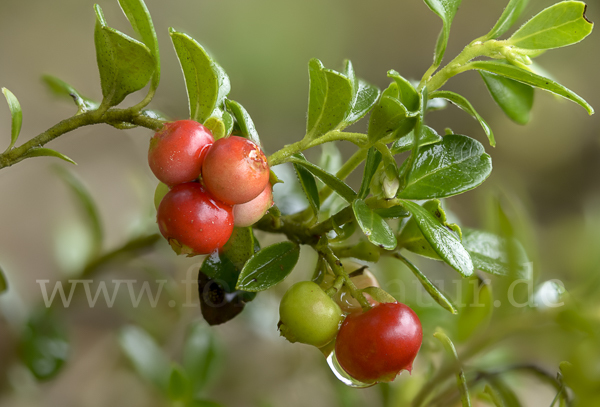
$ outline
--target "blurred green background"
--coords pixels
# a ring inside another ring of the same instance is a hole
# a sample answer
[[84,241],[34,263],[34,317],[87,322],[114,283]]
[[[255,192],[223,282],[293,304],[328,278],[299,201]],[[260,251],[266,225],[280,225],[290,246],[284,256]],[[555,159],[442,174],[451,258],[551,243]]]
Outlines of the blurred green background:
[[[319,57],[328,68],[341,69],[343,59],[351,59],[358,76],[384,89],[389,82],[385,72],[393,68],[409,79],[419,79],[431,63],[434,44],[442,22],[420,1],[307,0],[299,2],[267,0],[177,0],[169,1],[147,0],[161,46],[162,80],[151,106],[172,118],[186,118],[188,111],[185,84],[166,29],[171,26],[192,36],[210,51],[231,77],[231,97],[243,104],[253,118],[268,154],[304,135],[308,94],[308,59]],[[172,358],[180,358],[186,327],[200,317],[199,309],[161,306],[154,310],[91,308],[80,298],[64,314],[72,341],[71,359],[57,378],[38,385],[15,360],[16,326],[41,299],[38,279],[55,281],[82,267],[89,238],[70,192],[51,169],[52,158],[35,158],[0,171],[0,264],[8,276],[11,291],[0,298],[0,406],[94,406],[115,405],[141,406],[164,405],[157,393],[132,371],[119,349],[116,332],[124,323],[133,322],[149,330]],[[445,127],[481,140],[494,162],[494,173],[479,190],[450,199],[446,206],[467,226],[485,227],[485,197],[500,192],[510,198],[522,218],[519,226],[539,281],[560,279],[571,294],[578,297],[581,313],[595,325],[600,318],[598,279],[600,261],[600,116],[588,117],[582,107],[537,90],[531,121],[526,127],[513,124],[494,103],[476,72],[469,72],[452,79],[446,87],[465,95],[494,129],[498,147],[490,148],[478,123],[453,106],[428,116],[428,124],[442,134]],[[389,389],[383,386],[349,392],[332,376],[319,352],[306,346],[287,344],[276,332],[278,302],[287,285],[309,277],[315,257],[304,251],[300,266],[281,287],[262,294],[235,321],[212,329],[223,353],[206,396],[229,406],[280,406],[379,405]],[[76,112],[72,104],[54,99],[40,79],[42,73],[55,75],[71,84],[87,97],[99,99],[100,89],[93,42],[94,3],[80,0],[0,0],[0,85],[8,88],[18,97],[24,112],[20,144]],[[154,231],[152,197],[156,182],[145,162],[151,131],[144,129],[121,131],[108,126],[92,126],[67,134],[48,145],[77,161],[79,166],[71,168],[90,190],[104,219],[105,247],[110,250],[138,233]],[[558,80],[600,109],[598,69],[600,40],[597,30],[581,44],[548,52],[535,60]],[[162,240],[151,254],[107,267],[106,280],[124,278],[153,281],[160,278],[139,271],[145,268],[169,277],[175,293],[183,289],[176,284],[199,265],[200,259],[176,258]],[[445,63],[472,40],[488,31],[501,13],[506,1],[464,0],[453,24]],[[574,336],[558,330],[543,337],[517,339],[508,347],[509,359],[521,356],[552,370],[570,355]],[[528,381],[519,391],[525,406],[549,406],[553,391]],[[132,36],[132,31],[115,0],[101,2],[108,24]],[[383,286],[392,287],[394,279],[407,278],[408,272],[396,263],[380,270]],[[8,145],[11,118],[7,107],[0,107],[0,134]],[[524,14],[527,18],[555,2],[532,0]],[[588,1],[587,19],[600,22],[600,1]],[[422,271],[443,279],[451,270],[434,266]],[[141,93],[129,96],[124,103],[131,106],[143,97]],[[527,353],[541,342],[549,342],[548,348]],[[365,119],[353,127],[358,131],[366,131]],[[259,235],[264,247],[275,238]],[[402,405],[401,398],[392,398],[391,405]],[[352,149],[339,145],[346,157]],[[404,373],[396,382],[409,381]]]

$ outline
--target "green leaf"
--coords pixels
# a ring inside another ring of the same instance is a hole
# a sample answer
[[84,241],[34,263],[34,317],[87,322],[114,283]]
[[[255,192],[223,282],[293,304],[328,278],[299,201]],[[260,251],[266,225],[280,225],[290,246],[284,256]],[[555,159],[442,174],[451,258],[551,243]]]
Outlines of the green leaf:
[[436,46],[434,56],[434,66],[439,66],[443,58],[447,46],[451,24],[460,5],[462,0],[424,0],[429,8],[442,19],[443,27],[439,35]]
[[497,396],[502,400],[503,406],[508,407],[521,407],[521,404],[515,392],[497,375],[487,375],[486,379],[493,390],[495,390]]
[[27,151],[23,156],[23,158],[42,157],[40,156],[54,157],[59,158],[63,160],[72,164],[77,165],[77,163],[68,157],[54,150],[47,148],[40,147],[36,148],[33,148]]
[[215,140],[222,138],[228,135],[224,121],[218,117],[212,116],[204,122],[204,126],[208,128],[211,132]]
[[369,186],[372,179],[382,159],[382,155],[375,147],[371,147],[368,151],[364,169],[363,177],[359,191],[358,198],[363,199],[367,197],[369,193]]
[[475,61],[468,64],[471,68],[500,75],[528,85],[543,89],[570,100],[585,108],[590,115],[594,114],[594,109],[582,98],[570,90],[559,84],[549,79],[544,77],[511,65],[493,61]]
[[[493,299],[491,285],[481,282],[474,288],[470,283],[467,290],[468,297],[465,307],[461,309],[457,322],[457,340],[462,342],[470,338],[475,331],[486,327],[485,323],[489,320],[493,310]],[[476,277],[474,281],[479,281]]]
[[[406,222],[399,235],[398,239],[400,246],[412,252],[425,257],[437,260],[441,260],[441,258],[429,243],[427,239],[423,234],[414,216]],[[449,230],[455,232],[460,239],[462,239],[462,233],[461,229],[457,224],[448,224],[446,214],[439,200],[436,199],[423,203],[422,207],[431,213],[434,217],[438,219],[441,224]]]
[[[394,138],[399,138],[409,133],[414,127],[416,123],[416,118],[409,117],[406,107],[397,99],[386,95],[382,95],[377,104],[373,109],[370,116],[367,135],[368,133],[369,142],[373,144],[386,136],[390,135]],[[392,84],[397,88],[396,83]]]
[[183,366],[190,381],[192,393],[196,396],[202,393],[206,386],[214,377],[220,365],[221,359],[221,354],[218,347],[218,343],[212,329],[206,326],[201,322],[197,321],[190,324],[183,348],[182,357]]
[[515,278],[522,279],[531,279],[531,270],[526,252],[521,244],[513,238],[509,241],[492,233],[465,228],[463,231],[463,245],[470,255],[476,269],[492,274],[502,276],[511,276],[511,270],[509,255],[508,256],[509,249],[513,249],[516,258],[514,261],[517,266]]
[[121,329],[119,336],[119,343],[123,351],[133,365],[138,374],[143,378],[156,386],[165,394],[167,393],[169,381],[170,367],[170,363],[162,350],[154,340],[147,332],[136,326],[130,325]]
[[[391,148],[391,153],[394,155],[402,153],[408,151],[412,149],[414,144],[414,131],[411,131],[410,133],[402,137],[394,142]],[[422,131],[421,135],[419,139],[419,146],[421,147],[427,145],[434,144],[442,141],[442,137],[433,129],[427,126],[422,126]]]
[[307,138],[314,139],[334,129],[341,130],[344,126],[346,117],[350,114],[354,98],[353,86],[350,80],[342,74],[329,69],[325,69],[322,63],[317,59],[312,59],[309,63],[309,75],[310,79],[309,92],[309,101],[307,123]]
[[458,135],[448,135],[439,143],[423,147],[419,151],[416,161],[409,175],[404,189],[398,193],[398,197],[408,199],[426,199],[447,197],[459,194],[477,187],[490,175],[492,168],[491,159],[479,142],[466,136]]
[[98,108],[100,104],[97,102],[83,96],[73,87],[60,79],[49,75],[45,75],[41,78],[48,86],[52,92],[58,96],[68,97],[74,101],[78,108],[78,113],[83,113],[87,111],[93,110]]
[[387,74],[388,77],[394,79],[394,80],[398,87],[399,95],[398,97],[401,102],[409,111],[414,112],[418,112],[420,107],[419,94],[410,82],[400,75],[397,71],[393,70],[389,70]]
[[236,288],[252,292],[263,291],[281,282],[294,268],[299,258],[300,248],[296,243],[289,241],[284,241],[267,247],[256,253],[245,265],[240,274]]
[[8,290],[8,283],[4,272],[2,268],[0,266],[0,294]]
[[527,5],[529,0],[510,0],[509,4],[507,5],[498,21],[492,29],[484,38],[484,40],[495,39],[499,37],[507,31],[516,22]]
[[356,122],[366,115],[369,110],[375,105],[381,93],[380,89],[376,86],[372,85],[361,79],[358,79],[358,89],[355,96],[350,110],[344,120],[344,128]]
[[345,183],[338,178],[306,160],[301,156],[297,155],[293,155],[289,162],[303,166],[305,168],[340,195],[345,200],[350,203],[356,198],[357,194]]
[[319,193],[315,178],[312,173],[302,166],[298,164],[293,164],[294,168],[296,172],[301,185],[315,216],[319,213],[320,205],[320,200]]
[[215,110],[219,108],[230,91],[230,82],[228,76],[220,66],[212,60],[200,44],[188,35],[170,28],[169,32],[185,78],[190,110],[190,119],[203,123],[214,114]]
[[17,98],[11,91],[6,88],[2,88],[2,91],[7,101],[11,115],[11,141],[8,147],[5,151],[9,151],[15,144],[19,136],[22,124],[22,112],[20,104]]
[[[461,397],[462,407],[471,407],[470,395],[468,389],[467,382],[464,371],[460,366],[457,375],[457,383]],[[450,353],[454,360],[458,363],[460,363],[456,349],[454,345],[450,339],[442,330],[437,330],[433,335],[441,342],[448,353]]]
[[366,203],[361,199],[356,199],[352,204],[352,208],[357,221],[360,227],[370,242],[378,246],[387,250],[393,250],[397,244],[396,237],[389,226],[384,219],[368,207]]
[[593,28],[593,23],[586,19],[585,14],[586,4],[578,1],[563,1],[547,8],[536,15],[515,32],[507,41],[508,44],[520,48],[538,50],[562,47],[577,43],[582,40],[590,34]]
[[439,91],[433,92],[430,96],[430,98],[443,98],[451,102],[478,120],[480,124],[484,130],[489,140],[490,146],[495,146],[495,141],[493,133],[491,129],[485,120],[479,115],[471,104],[467,99],[460,95],[450,91]]
[[185,372],[178,365],[174,364],[171,369],[168,386],[168,396],[170,400],[175,401],[184,399],[188,396],[189,392],[190,382]]
[[441,223],[439,219],[432,214],[425,208],[411,201],[403,201],[403,205],[413,216],[417,224],[423,235],[440,258],[466,278],[473,274],[473,264],[469,254],[462,245],[458,236]]
[[383,208],[375,209],[374,212],[380,216],[385,219],[390,218],[396,218],[407,217],[411,215],[404,207],[400,205],[396,205],[388,208]]
[[70,350],[70,345],[67,336],[67,332],[62,322],[51,308],[43,308],[35,311],[30,317],[19,341],[19,355],[22,361],[25,365],[38,380],[48,380],[55,376],[61,369],[68,358]]
[[103,103],[113,106],[118,105],[127,95],[143,88],[148,82],[155,71],[155,61],[149,48],[144,44],[114,29],[107,26],[100,5],[95,5],[96,16],[95,39],[97,61],[100,75],[102,92],[104,99]]
[[152,79],[152,88],[156,89],[160,80],[160,61],[159,48],[156,34],[150,14],[143,0],[118,0],[123,11],[135,32],[141,37],[142,41],[149,49],[154,59],[154,73]]
[[261,146],[260,138],[253,122],[250,116],[243,106],[237,102],[230,100],[226,100],[226,105],[229,110],[233,115],[235,119],[236,129],[235,134],[246,138],[254,142],[256,145]]
[[396,257],[404,263],[413,273],[417,278],[427,292],[440,306],[454,314],[458,313],[456,307],[446,295],[437,288],[416,266],[402,255],[398,254]]
[[480,71],[480,74],[493,98],[508,117],[517,123],[524,125],[529,121],[534,97],[534,89],[530,86],[502,76],[486,72]]

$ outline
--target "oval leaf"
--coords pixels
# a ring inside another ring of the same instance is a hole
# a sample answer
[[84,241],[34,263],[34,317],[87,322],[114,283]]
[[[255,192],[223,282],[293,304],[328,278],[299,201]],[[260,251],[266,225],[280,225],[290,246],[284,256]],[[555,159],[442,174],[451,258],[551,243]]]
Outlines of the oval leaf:
[[[402,137],[394,142],[391,148],[391,153],[394,155],[399,154],[403,152],[409,151],[413,148],[414,142],[414,131],[411,131],[410,133]],[[438,135],[436,131],[428,126],[422,126],[422,131],[421,135],[419,139],[419,147],[423,146],[437,143],[442,141],[442,137]]]
[[77,163],[68,157],[52,149],[46,148],[40,147],[42,148],[33,148],[27,151],[23,156],[23,158],[39,157],[43,156],[60,158],[61,159],[72,164],[77,165]]
[[475,61],[468,64],[473,69],[497,74],[531,86],[537,87],[543,89],[570,100],[585,108],[590,115],[594,114],[594,109],[582,98],[567,88],[549,79],[544,77],[511,65],[493,61]]
[[312,209],[314,214],[317,215],[319,211],[320,207],[320,201],[318,188],[314,177],[312,173],[302,166],[298,164],[293,164],[294,168],[296,171],[299,180],[305,194]]
[[338,178],[319,167],[309,162],[301,156],[296,154],[291,157],[288,161],[294,164],[300,165],[304,167],[328,186],[336,192],[345,200],[350,204],[357,196],[356,192],[345,183]]
[[528,3],[529,0],[510,0],[509,4],[507,5],[498,21],[492,29],[484,38],[484,40],[490,39],[494,39],[499,37],[507,31],[518,19]]
[[465,277],[467,277],[473,274],[473,263],[468,252],[462,245],[457,235],[452,232],[426,209],[416,203],[409,201],[404,201],[403,204],[408,211],[412,214],[417,224],[423,235],[441,259]]
[[449,101],[478,120],[480,124],[484,130],[489,140],[490,146],[495,146],[495,141],[493,133],[491,129],[485,120],[479,115],[471,104],[467,99],[460,95],[450,91],[439,91],[437,92],[433,92],[430,96],[430,98],[443,98]]
[[530,120],[530,112],[533,106],[534,90],[531,86],[515,81],[511,79],[487,72],[479,71],[492,97],[508,117],[517,123],[524,125]]
[[393,250],[397,244],[396,237],[389,226],[384,219],[368,207],[366,203],[361,199],[356,199],[352,204],[352,208],[357,221],[364,234],[365,234],[370,242],[378,246],[387,250]]
[[405,188],[398,193],[398,197],[409,199],[426,199],[448,197],[468,191],[480,185],[490,174],[492,169],[491,158],[485,152],[481,143],[469,137],[460,135],[448,135],[443,138],[442,142],[421,148],[414,165],[408,176]]
[[373,144],[389,134],[394,134],[394,138],[399,138],[411,131],[416,122],[414,118],[409,118],[406,107],[397,99],[390,96],[383,95],[378,102],[371,113],[367,132],[370,143]]
[[374,106],[378,99],[381,92],[379,88],[366,82],[365,80],[359,79],[357,84],[358,88],[349,112],[344,120],[344,128],[354,123],[366,115],[369,110]]
[[203,48],[190,36],[170,28],[169,32],[182,69],[187,89],[190,111],[190,118],[201,123],[205,122],[223,102],[230,90],[230,81],[223,69],[211,59]]
[[570,45],[579,42],[589,35],[593,28],[593,24],[585,16],[586,4],[578,1],[563,1],[547,8],[539,13],[527,22],[508,39],[507,43],[520,48],[537,50],[557,48]]
[[11,91],[6,88],[2,88],[2,91],[7,101],[11,115],[11,141],[6,151],[9,151],[15,144],[19,136],[22,124],[22,112],[20,104],[17,98]]
[[363,178],[361,184],[358,195],[358,198],[363,199],[367,197],[369,193],[369,186],[374,175],[378,167],[382,160],[382,155],[375,147],[371,147],[368,151],[363,174]]
[[236,129],[233,134],[239,135],[248,139],[252,141],[260,147],[261,145],[260,139],[258,133],[255,128],[254,124],[250,116],[243,106],[237,102],[230,100],[226,100],[226,105],[229,111],[232,113],[235,119]]
[[236,288],[252,292],[263,291],[281,282],[294,268],[299,258],[300,248],[296,243],[289,241],[284,241],[267,247],[256,253],[245,265],[240,274]]
[[170,400],[175,401],[182,400],[188,396],[190,383],[188,378],[185,372],[177,365],[172,365],[171,371],[169,379],[168,390],[168,395]]
[[118,105],[127,95],[143,88],[148,82],[155,71],[155,62],[150,50],[146,45],[114,29],[107,26],[100,6],[95,5],[96,16],[95,39],[97,61],[100,74],[102,92],[105,102],[110,106]]
[[413,273],[417,278],[429,295],[440,305],[445,309],[449,311],[453,314],[457,314],[458,312],[455,306],[424,274],[411,262],[403,256],[397,253],[396,257],[404,263]]
[[313,139],[318,137],[334,129],[341,129],[344,120],[350,113],[354,96],[352,83],[347,77],[333,70],[325,69],[322,63],[317,59],[312,59],[309,63],[309,76],[310,80],[309,91],[309,101],[307,121],[307,137]]
[[215,377],[215,372],[219,368],[221,360],[221,354],[219,350],[217,341],[212,330],[202,323],[198,322],[193,322],[190,327],[183,347],[182,360],[183,366],[191,383],[193,395],[198,395],[206,386],[211,379]]
[[429,8],[442,19],[443,27],[439,35],[436,46],[434,56],[434,66],[439,66],[443,58],[447,45],[452,21],[460,5],[462,0],[424,0]]
[[402,103],[409,111],[414,112],[419,112],[419,96],[416,90],[410,82],[403,77],[395,70],[391,70],[387,72],[387,77],[394,79],[394,80],[398,87],[399,93],[399,99]]
[[83,96],[73,87],[60,79],[50,75],[45,75],[41,78],[48,86],[52,92],[58,96],[63,96],[73,99],[78,108],[78,113],[81,113],[98,108],[99,103]]
[[152,79],[152,88],[156,89],[160,80],[160,58],[157,38],[153,23],[149,12],[143,0],[118,0],[123,11],[135,32],[140,36],[143,42],[149,49],[153,57],[155,70]]

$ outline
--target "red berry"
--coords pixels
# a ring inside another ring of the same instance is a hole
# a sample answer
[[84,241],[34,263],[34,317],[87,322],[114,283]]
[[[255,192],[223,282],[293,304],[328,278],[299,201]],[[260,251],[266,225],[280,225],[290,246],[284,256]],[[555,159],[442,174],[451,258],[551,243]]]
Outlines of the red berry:
[[397,303],[380,303],[365,312],[356,312],[347,316],[343,323],[337,336],[335,350],[337,359],[341,366],[350,376],[364,383],[385,382],[392,381],[400,371],[405,370],[411,371],[413,361],[419,351],[422,341],[422,328],[418,316],[405,304]]
[[191,255],[208,254],[221,247],[227,242],[233,231],[233,214],[232,207],[215,200],[199,183],[184,183],[175,186],[164,196],[158,208],[157,215],[157,221],[160,231],[178,254],[186,254]]
[[234,220],[234,225],[237,227],[246,227],[252,225],[262,218],[269,208],[273,205],[272,188],[270,184],[267,184],[262,193],[250,201],[242,204],[235,205],[233,210]]
[[181,120],[167,123],[151,138],[148,156],[149,166],[156,177],[165,184],[171,186],[195,180],[200,175],[203,159],[208,147],[215,141],[209,130],[201,124],[192,120]]
[[257,197],[265,188],[269,181],[269,169],[266,157],[259,147],[251,141],[242,137],[230,136],[218,140],[208,149],[202,168],[202,177],[208,191],[219,200],[230,205],[248,202]]

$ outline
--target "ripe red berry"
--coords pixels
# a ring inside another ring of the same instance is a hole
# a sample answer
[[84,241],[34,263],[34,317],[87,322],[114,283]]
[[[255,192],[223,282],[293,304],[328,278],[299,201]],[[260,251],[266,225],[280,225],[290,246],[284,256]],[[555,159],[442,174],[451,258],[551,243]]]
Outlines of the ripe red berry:
[[218,140],[208,149],[202,168],[202,177],[208,191],[219,200],[230,205],[248,202],[257,197],[264,189],[269,181],[269,169],[266,157],[259,147],[251,141],[242,137],[230,136]]
[[180,120],[173,122],[168,122],[152,137],[148,154],[148,160],[151,170],[158,179],[169,186],[173,186],[178,184],[195,180],[200,174],[204,156],[209,146],[215,141],[209,130],[201,124],[192,120]]
[[350,376],[364,383],[385,382],[392,381],[400,371],[405,370],[411,371],[413,361],[419,351],[422,341],[422,328],[418,316],[405,304],[397,303],[382,303],[378,304],[366,312],[355,312],[346,317],[337,335],[335,349],[337,359],[341,366]]
[[235,205],[233,210],[234,220],[234,225],[237,227],[246,227],[252,225],[262,218],[269,208],[273,205],[272,188],[268,183],[264,190],[257,197],[246,203]]
[[199,183],[184,183],[175,186],[164,196],[158,208],[157,215],[157,221],[160,231],[178,254],[186,254],[191,255],[208,254],[221,247],[227,242],[233,231],[233,214],[232,207],[215,200]]

